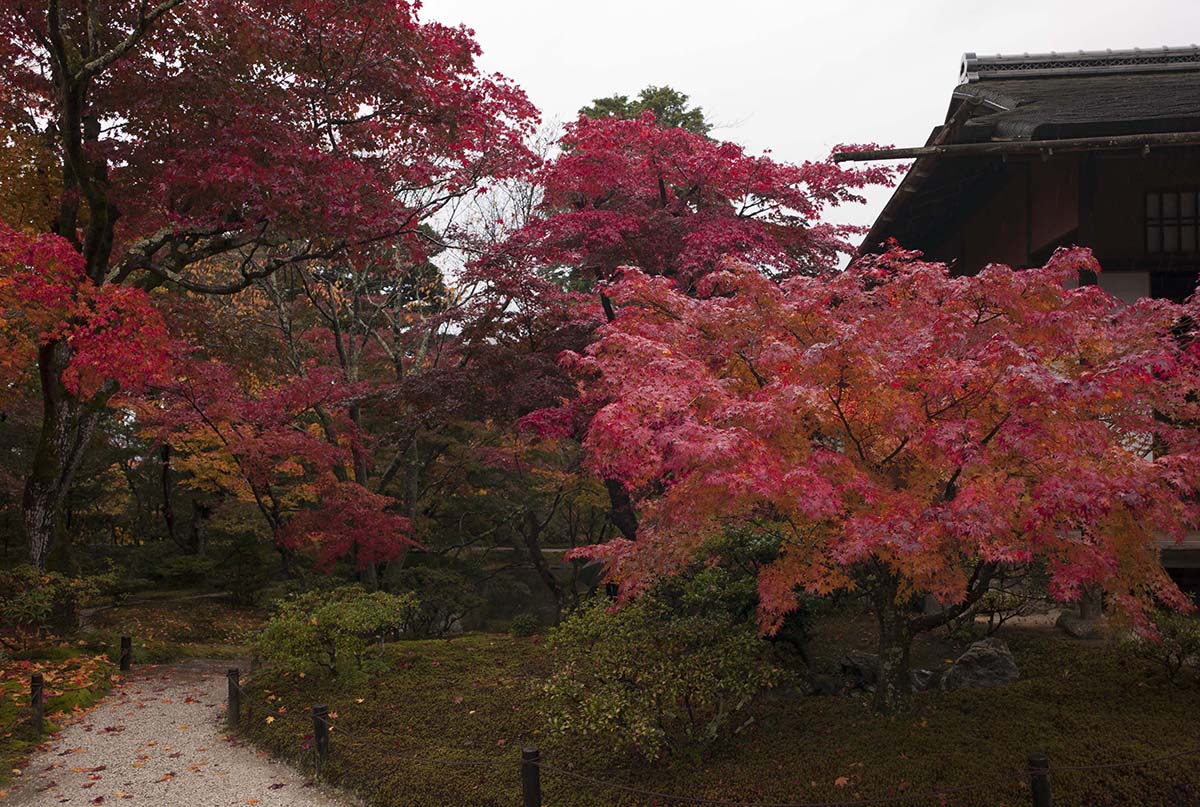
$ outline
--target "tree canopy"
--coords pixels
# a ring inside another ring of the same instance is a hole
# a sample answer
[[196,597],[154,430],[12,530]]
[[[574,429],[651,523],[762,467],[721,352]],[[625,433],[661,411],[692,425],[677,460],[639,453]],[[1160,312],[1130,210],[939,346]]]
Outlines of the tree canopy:
[[650,85],[640,91],[637,97],[632,99],[625,95],[618,94],[596,99],[579,110],[579,114],[594,119],[613,117],[622,119],[637,118],[647,111],[653,113],[656,124],[663,128],[680,128],[697,135],[707,136],[713,127],[700,106],[689,106],[689,96],[666,85],[660,86]]
[[[778,557],[758,570],[761,628],[770,633],[796,605],[796,592],[862,591],[869,594],[880,623],[883,672],[876,705],[892,709],[908,690],[908,647],[914,633],[943,624],[975,601],[1005,564],[1046,563],[1055,597],[1076,600],[1085,586],[1099,586],[1135,618],[1156,601],[1190,607],[1156,560],[1159,540],[1181,539],[1196,522],[1198,508],[1190,493],[1198,464],[1195,389],[1200,380],[1192,310],[1158,299],[1128,307],[1093,286],[1071,289],[1080,271],[1100,268],[1085,250],[1063,250],[1043,268],[1018,271],[996,265],[965,278],[901,252],[857,262],[840,275],[773,282],[742,263],[706,277],[696,297],[683,294],[668,280],[628,269],[609,288],[620,313],[585,354],[570,359],[598,407],[585,441],[597,474],[622,480],[643,507],[638,541],[616,540],[585,552],[605,561],[627,597],[689,562],[738,523],[778,537]],[[939,613],[910,617],[904,604],[928,593],[948,606]]]
[[[0,70],[7,79],[0,97],[0,128],[16,143],[38,143],[4,180],[3,188],[45,188],[52,203],[16,209],[17,225],[59,237],[77,253],[81,281],[99,290],[96,301],[133,298],[107,288],[207,295],[235,294],[285,268],[318,262],[370,260],[373,246],[384,241],[419,258],[430,248],[421,222],[478,187],[483,178],[518,174],[530,165],[524,141],[537,115],[520,90],[502,77],[484,74],[474,64],[479,49],[467,29],[418,20],[417,5],[389,0],[328,4],[302,0],[251,6],[218,0],[99,4],[53,1],[44,5],[5,2],[0,20]],[[79,359],[67,335],[81,314],[66,308],[60,326],[46,330],[37,350],[44,416],[25,480],[23,518],[35,564],[44,564],[61,536],[65,499],[99,421],[121,385],[113,374],[79,390],[57,382]],[[42,164],[50,164],[41,183],[30,183]]]

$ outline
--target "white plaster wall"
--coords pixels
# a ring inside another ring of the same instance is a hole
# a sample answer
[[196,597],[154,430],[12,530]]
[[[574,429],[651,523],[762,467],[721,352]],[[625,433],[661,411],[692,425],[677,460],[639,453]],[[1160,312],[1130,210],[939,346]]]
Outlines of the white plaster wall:
[[1150,296],[1150,283],[1149,272],[1103,272],[1099,273],[1099,284],[1102,289],[1116,297],[1129,303],[1135,302],[1138,298]]

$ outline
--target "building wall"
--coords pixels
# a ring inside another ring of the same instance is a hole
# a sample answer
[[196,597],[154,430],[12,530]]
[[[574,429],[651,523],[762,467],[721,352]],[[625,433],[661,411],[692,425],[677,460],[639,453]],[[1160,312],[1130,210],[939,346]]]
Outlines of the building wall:
[[1023,165],[1014,165],[1007,173],[999,187],[970,214],[961,228],[962,236],[961,269],[974,273],[989,263],[1001,263],[1019,267],[1027,264],[1028,244],[1027,176]]
[[1200,151],[1180,148],[1154,150],[1148,155],[1120,153],[1100,155],[1094,162],[1093,198],[1092,213],[1094,224],[1090,243],[1100,261],[1109,261],[1115,268],[1146,269],[1194,266],[1196,256],[1154,256],[1147,252],[1145,233],[1146,192],[1200,187]]
[[1146,241],[1146,196],[1147,192],[1200,188],[1200,149],[1158,149],[1147,154],[1122,152],[1074,153],[1043,159],[1015,161],[1006,164],[1004,175],[993,192],[966,215],[961,224],[936,251],[954,259],[959,271],[974,272],[993,261],[1019,267],[1040,264],[1058,245],[1077,244],[1092,247],[1104,270],[1098,280],[1101,287],[1129,303],[1140,297],[1179,295],[1181,288],[1191,288],[1193,273],[1200,268],[1200,255],[1149,254]]

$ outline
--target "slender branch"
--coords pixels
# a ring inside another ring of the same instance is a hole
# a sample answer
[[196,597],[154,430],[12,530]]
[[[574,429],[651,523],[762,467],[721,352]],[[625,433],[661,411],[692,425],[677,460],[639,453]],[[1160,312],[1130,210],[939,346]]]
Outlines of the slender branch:
[[907,622],[907,628],[910,635],[933,629],[952,621],[960,616],[977,603],[988,592],[990,583],[1000,568],[1000,564],[996,562],[980,562],[976,566],[968,583],[967,595],[963,601],[936,613],[925,614],[911,619]]
[[110,65],[121,58],[144,38],[155,21],[185,1],[186,0],[166,0],[147,12],[142,13],[134,30],[123,40],[107,52],[96,58],[86,62],[72,78],[78,82],[83,82],[97,75]]

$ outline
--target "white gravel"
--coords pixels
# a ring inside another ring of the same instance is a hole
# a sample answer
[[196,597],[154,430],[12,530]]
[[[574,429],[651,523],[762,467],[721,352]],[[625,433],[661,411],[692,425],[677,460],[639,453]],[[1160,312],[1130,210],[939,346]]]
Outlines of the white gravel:
[[225,807],[229,805],[258,805],[262,807],[348,807],[352,802],[331,795],[312,785],[301,772],[227,736],[223,722],[226,693],[225,662],[194,662],[186,665],[142,667],[121,683],[95,709],[81,716],[31,759],[4,803],[16,807],[66,804],[83,805],[162,805],[172,807]]

